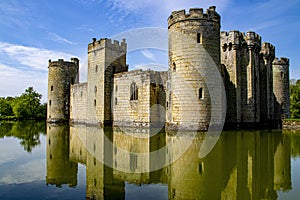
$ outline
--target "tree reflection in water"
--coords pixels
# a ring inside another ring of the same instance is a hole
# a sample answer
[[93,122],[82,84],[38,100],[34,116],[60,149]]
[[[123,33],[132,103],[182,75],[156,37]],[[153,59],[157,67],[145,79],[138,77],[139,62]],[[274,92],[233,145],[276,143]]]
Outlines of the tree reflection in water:
[[26,151],[30,153],[31,153],[34,148],[41,144],[40,138],[40,134],[45,134],[45,122],[1,122],[0,125],[0,138],[8,137],[12,137],[17,138],[20,140],[20,144],[24,149]]

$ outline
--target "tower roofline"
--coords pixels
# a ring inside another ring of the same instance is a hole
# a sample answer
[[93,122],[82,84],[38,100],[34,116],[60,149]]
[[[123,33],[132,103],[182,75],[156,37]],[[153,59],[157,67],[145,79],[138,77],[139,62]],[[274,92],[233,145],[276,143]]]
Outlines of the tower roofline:
[[289,59],[285,57],[276,58],[278,57],[276,57],[273,62],[273,65],[289,65]]
[[127,47],[127,44],[125,39],[122,39],[122,41],[114,40],[106,38],[102,38],[98,40],[96,38],[92,38],[92,42],[88,44],[88,50],[94,50],[96,48],[103,48],[105,47],[118,49],[124,51],[126,51]]
[[168,20],[168,27],[169,27],[178,22],[189,20],[208,20],[213,21],[217,23],[220,23],[220,16],[216,11],[216,6],[210,6],[204,13],[203,8],[192,8],[188,10],[190,11],[183,10],[173,11],[169,17]]

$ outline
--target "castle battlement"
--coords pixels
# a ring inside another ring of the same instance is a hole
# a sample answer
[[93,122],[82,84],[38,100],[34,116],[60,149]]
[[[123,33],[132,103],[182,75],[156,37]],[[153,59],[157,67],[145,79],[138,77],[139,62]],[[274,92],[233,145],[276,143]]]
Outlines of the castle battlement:
[[233,31],[225,32],[227,31],[222,31],[220,35],[221,39],[221,43],[223,51],[226,51],[228,47],[229,50],[233,49],[237,49],[238,46],[242,45],[244,38],[244,36],[242,32],[235,30],[231,30]]
[[48,67],[65,67],[66,65],[68,66],[72,64],[79,65],[79,59],[77,58],[71,58],[71,61],[64,61],[64,59],[59,59],[56,61],[51,61],[51,59],[49,59],[49,63]]
[[284,57],[278,58],[276,57],[273,62],[273,65],[285,65],[289,66],[289,59]]
[[116,40],[112,40],[107,38],[102,38],[98,40],[95,38],[93,38],[92,41],[92,43],[88,44],[88,51],[92,51],[97,49],[106,48],[116,49],[120,51],[126,52],[127,46],[126,40],[124,39],[120,42]]
[[251,47],[252,46],[256,46],[261,47],[261,36],[260,36],[256,33],[252,31],[247,31],[249,32],[244,33],[244,37],[247,43],[247,45]]
[[269,57],[273,59],[274,59],[275,55],[275,46],[272,45],[272,44],[265,42],[263,42],[262,45],[261,52],[265,57]]
[[216,11],[215,12],[216,8],[215,6],[212,6],[208,8],[206,12],[204,12],[202,8],[193,8],[189,9],[189,12],[186,12],[186,10],[173,11],[168,19],[168,27],[169,27],[178,22],[189,20],[208,20],[213,21],[217,23],[220,23],[220,16]]

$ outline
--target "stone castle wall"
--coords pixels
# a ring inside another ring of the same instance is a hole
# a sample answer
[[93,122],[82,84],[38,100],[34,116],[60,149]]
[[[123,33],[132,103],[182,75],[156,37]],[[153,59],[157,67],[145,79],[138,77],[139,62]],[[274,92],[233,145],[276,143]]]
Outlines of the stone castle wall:
[[278,119],[285,118],[289,118],[290,116],[290,103],[289,82],[289,59],[285,58],[276,58],[273,62],[273,73],[274,87],[274,91],[275,101],[276,101],[274,110],[275,112],[275,118]]
[[97,123],[104,124],[106,121],[111,122],[111,98],[113,85],[113,74],[119,72],[128,71],[128,67],[126,65],[126,53],[127,45],[124,40],[120,43],[117,41],[112,41],[109,39],[101,39],[97,41],[93,38],[93,42],[88,45],[88,98],[87,102],[88,121],[92,123]]
[[171,16],[168,18],[169,40],[169,74],[168,99],[167,98],[168,107],[167,122],[170,129],[182,128],[185,129],[207,129],[210,121],[211,101],[206,82],[209,77],[214,72],[210,69],[216,66],[219,70],[220,56],[220,15],[215,11],[215,7],[210,7],[204,14],[203,9],[190,9],[188,14],[184,10],[172,12]]
[[87,83],[82,83],[80,84],[75,84],[71,86],[70,93],[70,120],[73,122],[81,123],[85,123],[87,119],[87,106],[88,108],[87,101],[87,94],[88,96],[87,90],[88,86]]
[[[162,107],[157,106],[152,109],[153,104],[158,104],[165,108],[165,103],[162,90],[163,90],[163,85],[165,81],[161,80],[166,78],[165,72],[163,73],[151,71],[136,70],[128,72],[115,74],[114,79],[114,90],[113,95],[111,100],[113,103],[113,126],[128,126],[149,127],[152,119],[154,121],[164,120],[164,115],[159,114],[165,112],[158,110]],[[161,76],[162,73],[165,76]]]
[[[48,121],[53,122],[70,120],[74,122],[104,125],[149,127],[164,124],[170,129],[207,130],[210,124],[217,123],[214,111],[227,109],[226,120],[227,124],[253,124],[268,124],[285,117],[289,117],[289,62],[287,58],[275,59],[275,47],[269,43],[261,43],[261,37],[253,31],[242,33],[238,31],[220,32],[220,16],[212,5],[206,12],[199,8],[193,8],[188,11],[182,10],[173,12],[168,19],[169,49],[169,72],[142,71],[138,70],[129,72],[126,63],[127,44],[124,39],[120,42],[107,39],[94,40],[88,46],[88,83],[79,84],[78,73],[79,60],[73,58],[71,63],[61,60],[49,63],[48,100]],[[224,81],[227,99],[227,107],[223,102],[216,105],[217,100],[222,101],[223,83]]]
[[75,83],[79,83],[79,60],[75,58],[71,58],[72,62],[68,62],[61,59],[57,61],[53,61],[49,60],[48,85],[48,104],[47,121],[50,122],[68,121],[70,116],[69,117],[70,111],[70,86]]

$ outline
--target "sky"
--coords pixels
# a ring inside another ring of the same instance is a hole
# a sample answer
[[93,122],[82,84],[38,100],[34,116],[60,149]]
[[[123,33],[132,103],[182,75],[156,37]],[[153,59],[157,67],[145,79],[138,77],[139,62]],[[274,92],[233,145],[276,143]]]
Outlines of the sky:
[[[290,78],[300,79],[300,59],[299,54],[300,40],[299,36],[300,30],[300,0],[268,0],[177,0],[62,0],[0,0],[0,97],[13,96],[18,96],[26,90],[29,86],[33,86],[35,90],[43,95],[43,102],[47,102],[47,82],[48,60],[64,59],[69,61],[72,56],[80,59],[80,82],[86,82],[87,54],[87,45],[95,38],[110,38],[117,34],[132,30],[139,30],[150,27],[155,28],[167,29],[167,19],[172,11],[176,10],[194,8],[206,8],[215,4],[217,12],[221,15],[221,31],[237,30],[244,32],[251,30],[259,34],[264,42],[269,42],[276,46],[276,57],[286,57],[290,59]],[[136,51],[129,51],[127,61],[131,70],[145,64],[150,68],[158,65],[167,68],[167,51],[146,48]]]

